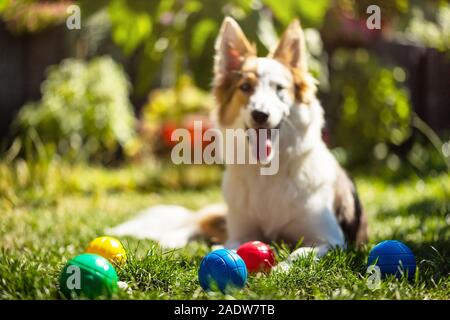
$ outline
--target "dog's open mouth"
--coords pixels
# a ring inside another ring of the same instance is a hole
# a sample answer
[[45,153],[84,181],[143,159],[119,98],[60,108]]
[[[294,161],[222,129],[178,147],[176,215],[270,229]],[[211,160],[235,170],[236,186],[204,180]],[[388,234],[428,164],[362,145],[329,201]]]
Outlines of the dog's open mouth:
[[274,144],[278,134],[281,123],[279,125],[273,128],[246,128],[250,146],[253,157],[259,162],[264,164],[268,163],[272,160],[274,153]]

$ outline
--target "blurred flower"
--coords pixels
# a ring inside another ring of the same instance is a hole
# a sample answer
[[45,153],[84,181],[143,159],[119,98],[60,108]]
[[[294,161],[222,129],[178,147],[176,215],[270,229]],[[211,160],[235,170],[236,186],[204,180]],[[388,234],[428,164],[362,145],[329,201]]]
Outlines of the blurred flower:
[[50,1],[34,2],[15,0],[10,0],[1,14],[2,19],[5,20],[7,27],[14,32],[35,32],[40,31],[50,26],[62,23],[68,15],[66,11],[68,7],[74,3],[73,1],[65,0],[48,2]]

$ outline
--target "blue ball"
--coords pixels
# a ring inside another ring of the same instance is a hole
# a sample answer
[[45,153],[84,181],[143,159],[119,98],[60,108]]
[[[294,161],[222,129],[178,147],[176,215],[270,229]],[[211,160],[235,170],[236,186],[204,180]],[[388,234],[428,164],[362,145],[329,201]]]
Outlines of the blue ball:
[[415,257],[410,248],[401,242],[396,240],[386,240],[376,245],[371,251],[368,258],[368,266],[375,264],[379,267],[383,278],[389,275],[395,275],[398,279],[401,275],[400,269],[405,274],[407,274],[409,279],[410,279],[414,276],[416,265]]
[[247,269],[245,263],[242,258],[232,251],[227,249],[218,249],[205,256],[201,262],[198,274],[200,284],[203,289],[207,291],[211,290],[218,289],[224,293],[227,289],[232,287],[239,288],[244,287],[247,279]]

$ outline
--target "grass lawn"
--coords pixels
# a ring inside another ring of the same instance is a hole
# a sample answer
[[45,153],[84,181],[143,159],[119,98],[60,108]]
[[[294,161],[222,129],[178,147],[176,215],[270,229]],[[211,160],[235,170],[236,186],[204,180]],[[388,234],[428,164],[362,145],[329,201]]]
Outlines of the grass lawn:
[[[289,273],[251,276],[245,289],[233,292],[232,297],[239,299],[427,299],[450,299],[450,177],[444,174],[423,180],[412,178],[395,182],[372,177],[360,176],[356,178],[363,204],[368,214],[370,231],[370,244],[358,250],[352,249],[345,252],[332,252],[316,263],[308,259],[298,261]],[[0,210],[0,299],[59,299],[57,284],[60,270],[70,258],[83,252],[90,240],[103,234],[103,230],[126,220],[145,207],[160,203],[180,204],[195,209],[211,202],[221,200],[220,188],[216,186],[194,189],[165,187],[158,190],[136,188],[133,179],[140,176],[139,172],[128,169],[99,169],[93,168],[69,169],[65,172],[47,173],[47,177],[40,177],[42,181],[50,181],[44,189],[35,186],[20,188],[20,183],[30,186],[25,180],[33,180],[31,173],[22,174],[19,168],[15,174],[6,176],[7,170],[3,167]],[[165,252],[151,241],[139,241],[129,238],[122,238],[123,243],[127,247],[129,263],[118,271],[120,280],[127,282],[130,290],[120,292],[114,297],[120,299],[188,299],[231,298],[218,294],[207,294],[201,290],[197,278],[197,270],[202,257],[210,250],[204,243],[194,243],[183,249]],[[380,289],[373,291],[367,287],[366,262],[369,250],[376,243],[385,239],[397,239],[403,241],[415,252],[418,265],[418,272],[412,281],[389,278],[383,281]],[[103,189],[95,182],[103,180],[109,185]],[[281,249],[280,256],[287,254]]]

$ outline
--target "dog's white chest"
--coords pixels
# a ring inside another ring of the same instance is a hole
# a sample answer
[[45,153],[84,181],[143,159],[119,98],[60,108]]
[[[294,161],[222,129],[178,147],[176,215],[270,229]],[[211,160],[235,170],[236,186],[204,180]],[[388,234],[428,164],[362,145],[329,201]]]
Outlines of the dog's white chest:
[[[295,242],[303,237],[305,242],[315,242],[317,235],[322,233],[320,229],[323,225],[320,214],[332,205],[332,191],[325,185],[318,187],[314,177],[300,171],[281,171],[275,176],[262,176],[248,167],[242,172],[227,172],[224,181],[224,194],[230,209],[230,215],[246,215],[263,238],[267,241],[274,241],[283,240]],[[236,225],[229,228],[240,228]]]

